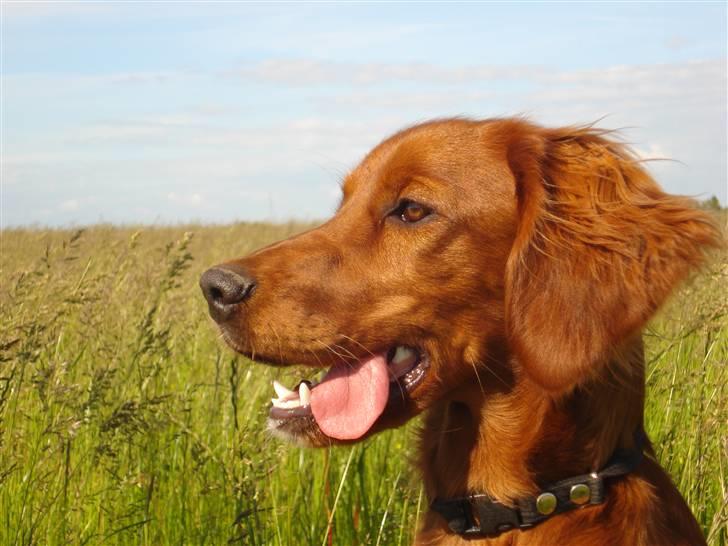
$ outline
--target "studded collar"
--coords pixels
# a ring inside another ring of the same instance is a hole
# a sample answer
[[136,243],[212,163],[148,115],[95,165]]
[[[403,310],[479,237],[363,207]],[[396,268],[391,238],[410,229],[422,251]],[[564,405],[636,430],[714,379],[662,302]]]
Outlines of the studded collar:
[[545,486],[534,496],[518,499],[513,506],[507,506],[496,501],[485,494],[474,494],[463,497],[448,499],[435,499],[429,506],[445,518],[451,531],[457,534],[468,537],[485,536],[496,536],[512,529],[528,529],[558,514],[591,505],[598,505],[606,500],[605,480],[614,479],[632,472],[642,460],[645,437],[641,428],[635,435],[636,442],[634,449],[624,450],[616,450],[605,466],[597,472],[570,477]]

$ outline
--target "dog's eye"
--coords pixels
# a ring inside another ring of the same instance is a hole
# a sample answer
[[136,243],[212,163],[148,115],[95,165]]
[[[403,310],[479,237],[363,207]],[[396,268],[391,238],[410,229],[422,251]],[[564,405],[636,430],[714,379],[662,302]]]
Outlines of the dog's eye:
[[393,212],[392,214],[404,223],[415,223],[420,221],[430,215],[432,211],[425,206],[415,202],[407,200],[403,200]]

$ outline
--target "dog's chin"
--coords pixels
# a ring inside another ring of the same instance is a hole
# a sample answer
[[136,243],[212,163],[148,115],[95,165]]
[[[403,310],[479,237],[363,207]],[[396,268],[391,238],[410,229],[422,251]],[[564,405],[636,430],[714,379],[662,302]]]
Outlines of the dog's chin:
[[328,437],[321,431],[312,415],[307,416],[293,417],[285,419],[276,418],[269,416],[268,421],[268,430],[276,437],[284,441],[303,447],[311,448],[318,447],[324,447],[336,444],[343,444],[344,442]]

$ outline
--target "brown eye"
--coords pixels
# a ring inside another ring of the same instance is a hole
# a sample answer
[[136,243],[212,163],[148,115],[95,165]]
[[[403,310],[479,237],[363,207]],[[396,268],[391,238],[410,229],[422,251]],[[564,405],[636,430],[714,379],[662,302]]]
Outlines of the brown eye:
[[403,201],[393,213],[403,222],[408,223],[415,223],[420,221],[431,214],[431,210],[423,205],[412,201]]

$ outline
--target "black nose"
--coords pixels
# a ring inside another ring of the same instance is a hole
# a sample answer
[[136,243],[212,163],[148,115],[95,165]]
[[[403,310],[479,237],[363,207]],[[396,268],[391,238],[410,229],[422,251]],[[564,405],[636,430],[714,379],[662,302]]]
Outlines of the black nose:
[[255,280],[242,268],[234,265],[224,265],[211,268],[202,274],[200,281],[200,286],[208,303],[211,316],[216,322],[221,322],[229,318],[237,305],[250,297],[256,286]]

